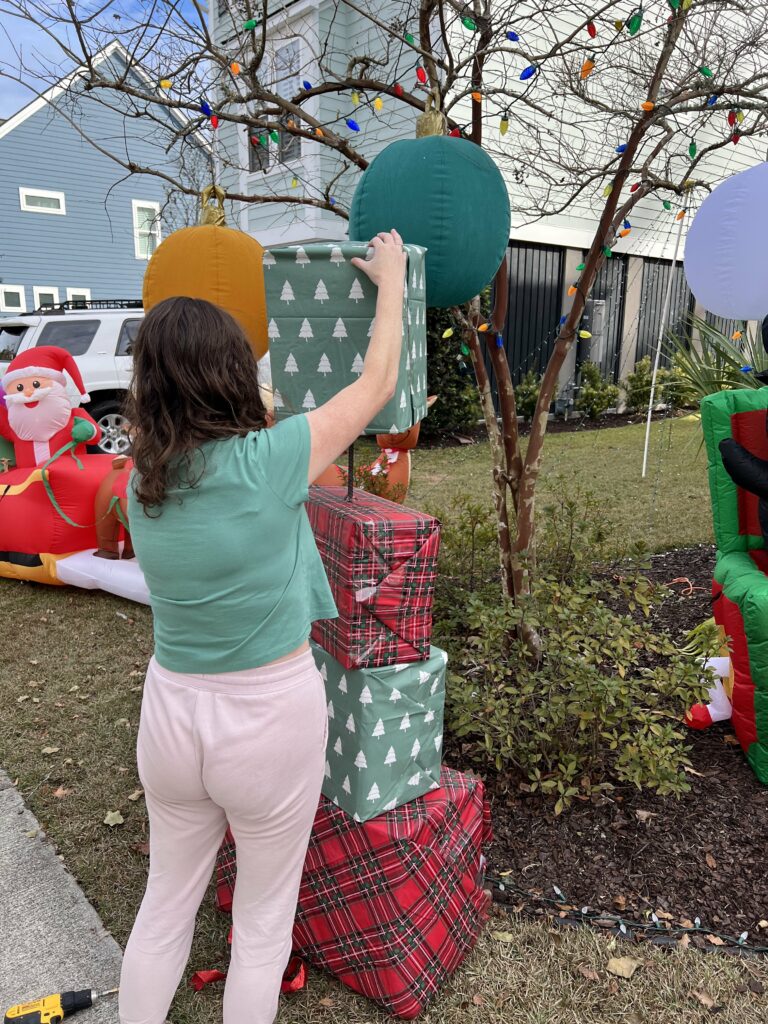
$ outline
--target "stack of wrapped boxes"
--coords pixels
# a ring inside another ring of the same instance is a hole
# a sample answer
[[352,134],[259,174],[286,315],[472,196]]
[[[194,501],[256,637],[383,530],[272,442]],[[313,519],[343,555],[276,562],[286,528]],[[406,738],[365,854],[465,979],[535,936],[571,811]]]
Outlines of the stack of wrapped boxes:
[[[326,687],[329,732],[323,789],[304,872],[294,935],[295,951],[402,1018],[417,1016],[473,945],[487,910],[488,896],[483,890],[483,845],[491,835],[482,782],[441,767],[447,654],[431,643],[433,601],[440,533],[438,520],[358,489],[311,487],[307,511],[339,612],[339,618],[314,623],[312,649]],[[360,371],[372,329],[377,290],[349,261],[366,253],[366,245],[348,244],[280,248],[265,253],[265,274],[275,412],[278,419],[317,407],[352,381]],[[426,415],[426,317],[423,249],[407,245],[408,267],[403,313],[403,346],[396,395],[369,426],[366,433],[404,432]],[[219,902],[226,907],[234,878],[233,846],[228,839],[219,858]]]

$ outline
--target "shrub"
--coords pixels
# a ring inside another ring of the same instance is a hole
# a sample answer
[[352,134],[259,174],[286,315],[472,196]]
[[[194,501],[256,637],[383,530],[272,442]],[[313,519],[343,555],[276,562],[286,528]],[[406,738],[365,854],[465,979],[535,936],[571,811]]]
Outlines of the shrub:
[[[657,373],[655,400],[657,404],[663,403],[673,408],[681,408],[695,402],[695,397],[676,359],[670,368],[660,367]],[[627,407],[631,412],[640,412],[647,409],[650,398],[653,370],[650,356],[646,355],[635,364],[634,370],[621,383]]]
[[[534,585],[532,597],[525,609],[472,595],[466,604],[466,645],[449,675],[447,726],[461,743],[463,753],[482,770],[491,767],[522,780],[522,788],[554,797],[556,814],[577,798],[612,789],[618,782],[677,796],[689,790],[685,769],[690,763],[681,711],[703,694],[701,662],[676,647],[667,633],[658,633],[615,608],[625,602],[628,610],[649,613],[655,597],[651,584],[642,579],[607,586],[605,581],[565,583],[541,575]],[[544,646],[543,658],[535,665],[516,631],[524,617],[541,634]]]
[[[527,420],[531,419],[535,411],[541,386],[542,375],[536,375],[533,370],[529,370],[519,383],[515,387],[515,397],[517,414]],[[557,397],[558,389],[556,387],[552,397],[553,402]]]
[[[430,308],[427,312],[427,373],[429,394],[437,395],[438,399],[423,422],[420,436],[427,440],[434,439],[447,432],[466,432],[472,430],[482,415],[470,355],[462,356],[460,329],[448,312]],[[454,333],[448,340],[441,337],[448,328],[453,328]]]
[[616,405],[619,395],[619,388],[614,384],[603,378],[599,368],[593,363],[586,361],[581,365],[580,374],[580,386],[575,405],[576,409],[582,411],[590,419],[596,419],[608,409]]

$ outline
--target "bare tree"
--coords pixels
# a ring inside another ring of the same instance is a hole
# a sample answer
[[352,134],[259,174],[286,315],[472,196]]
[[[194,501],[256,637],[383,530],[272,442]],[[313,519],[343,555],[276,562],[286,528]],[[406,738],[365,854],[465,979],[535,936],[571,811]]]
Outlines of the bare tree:
[[[513,378],[504,349],[493,343],[506,314],[504,266],[497,279],[496,306],[489,322],[483,323],[478,301],[457,312],[472,356],[493,458],[493,481],[504,595],[516,601],[528,594],[535,563],[535,501],[550,406],[560,370],[578,335],[585,304],[603,262],[617,251],[631,252],[639,226],[651,226],[658,214],[679,219],[728,171],[727,152],[736,145],[755,163],[766,136],[768,6],[764,0],[650,0],[629,13],[627,3],[604,0],[588,11],[574,0],[537,0],[509,5],[482,0],[389,0],[328,0],[321,4],[323,30],[308,33],[310,60],[302,67],[275,68],[269,40],[282,30],[282,14],[270,15],[266,0],[217,0],[215,33],[199,0],[183,7],[173,0],[147,0],[125,7],[115,0],[82,9],[71,0],[52,5],[38,0],[0,0],[0,13],[7,28],[14,18],[32,19],[62,50],[62,67],[51,69],[18,52],[15,67],[0,68],[0,75],[37,84],[79,66],[79,83],[96,102],[117,105],[172,146],[196,145],[202,134],[210,141],[228,199],[244,204],[279,204],[287,215],[303,206],[319,207],[345,219],[355,182],[381,143],[382,132],[359,132],[357,110],[373,111],[390,137],[412,132],[414,118],[432,106],[444,131],[486,147],[505,173],[517,216],[528,220],[568,212],[590,224],[593,236],[545,370],[526,452],[518,434]],[[294,172],[245,194],[239,184],[239,147],[214,141],[226,131],[247,132],[250,147],[282,149],[301,138],[328,156],[323,178],[308,179]],[[180,192],[197,193],[199,186],[161,165],[139,166],[121,148],[90,139],[129,173],[155,174]],[[367,27],[361,52],[346,53],[338,23],[354,14]],[[483,352],[487,351],[499,391],[499,427]],[[102,57],[114,37],[121,45],[107,61]],[[335,113],[327,117],[329,96],[336,101]]]

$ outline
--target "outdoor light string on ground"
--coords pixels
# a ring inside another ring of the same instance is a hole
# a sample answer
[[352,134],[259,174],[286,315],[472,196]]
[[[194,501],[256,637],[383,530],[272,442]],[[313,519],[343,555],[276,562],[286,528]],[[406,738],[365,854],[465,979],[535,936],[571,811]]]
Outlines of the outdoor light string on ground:
[[[655,911],[649,913],[650,920],[637,921],[611,913],[604,913],[587,906],[579,907],[569,904],[567,898],[559,887],[553,885],[554,898],[537,892],[524,889],[508,881],[505,873],[499,876],[488,873],[485,882],[490,884],[494,902],[505,907],[512,901],[511,896],[524,897],[527,902],[558,910],[553,916],[559,920],[574,924],[615,927],[619,933],[631,939],[634,932],[645,933],[661,936],[694,935],[719,939],[727,946],[755,954],[768,954],[768,945],[753,945],[748,942],[749,932],[744,930],[739,937],[707,928],[697,916],[691,925],[673,924],[665,918],[660,918]],[[715,948],[723,948],[717,943],[709,943]]]

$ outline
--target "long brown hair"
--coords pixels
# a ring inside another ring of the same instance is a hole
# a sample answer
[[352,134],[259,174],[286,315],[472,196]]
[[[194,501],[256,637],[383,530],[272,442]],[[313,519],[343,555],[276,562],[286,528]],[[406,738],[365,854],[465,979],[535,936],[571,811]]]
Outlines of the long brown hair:
[[204,300],[176,296],[159,303],[144,317],[133,345],[133,376],[126,404],[126,415],[135,433],[132,454],[137,471],[136,496],[146,511],[161,506],[171,485],[196,487],[205,469],[197,454],[201,443],[263,429],[268,416],[259,391],[256,358],[240,326],[227,312]]

